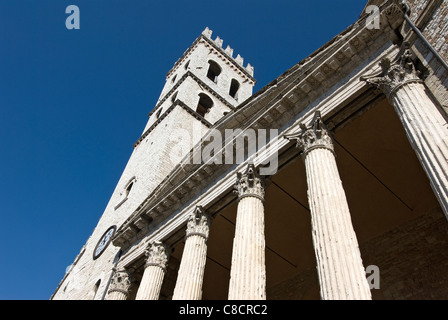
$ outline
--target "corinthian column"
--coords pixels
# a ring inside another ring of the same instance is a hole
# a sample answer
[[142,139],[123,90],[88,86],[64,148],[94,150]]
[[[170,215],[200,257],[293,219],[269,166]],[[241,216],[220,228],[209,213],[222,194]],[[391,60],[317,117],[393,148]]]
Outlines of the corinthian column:
[[384,92],[395,109],[403,125],[409,140],[429,179],[432,188],[447,217],[448,217],[448,130],[446,121],[429,95],[424,83],[418,76],[412,60],[412,54],[408,43],[405,43],[398,57],[393,61],[387,58],[383,59],[380,64],[382,73],[360,78],[369,84],[378,88]]
[[158,300],[164,276],[166,272],[169,255],[166,247],[163,243],[159,242],[153,242],[148,248],[146,252],[147,259],[143,276],[136,296],[136,300]]
[[235,188],[239,196],[234,240],[233,247],[232,260],[229,289],[229,300],[259,300],[266,299],[265,245],[264,222],[264,184],[263,180],[256,172],[254,165],[250,164],[244,174],[238,173]]
[[297,141],[297,146],[302,152],[304,159],[306,170],[308,189],[308,198],[311,214],[312,232],[322,299],[327,300],[338,300],[371,299],[371,295],[360,253],[356,236],[352,224],[348,205],[336,163],[332,139],[324,126],[319,113],[317,112],[310,128],[302,125],[302,133],[288,136],[286,138]]
[[114,275],[110,283],[107,300],[126,300],[128,296],[130,287],[133,281],[133,279],[129,272],[123,269],[121,270],[115,271]]
[[206,261],[207,246],[207,242],[209,234],[210,222],[210,218],[206,213],[202,207],[197,207],[188,220],[186,234],[186,240],[181,262],[179,269],[177,280],[173,295],[173,300],[200,300],[202,296],[202,286]]

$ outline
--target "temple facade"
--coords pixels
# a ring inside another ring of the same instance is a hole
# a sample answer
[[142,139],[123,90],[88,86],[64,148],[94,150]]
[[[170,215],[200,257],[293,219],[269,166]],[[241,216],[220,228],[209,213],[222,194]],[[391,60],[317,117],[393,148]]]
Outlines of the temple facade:
[[254,94],[254,67],[247,63],[207,27],[167,73],[165,85],[124,171],[98,224],[50,299],[141,300],[296,300],[447,299],[448,293],[448,230],[448,40],[448,0],[369,0],[358,21]]

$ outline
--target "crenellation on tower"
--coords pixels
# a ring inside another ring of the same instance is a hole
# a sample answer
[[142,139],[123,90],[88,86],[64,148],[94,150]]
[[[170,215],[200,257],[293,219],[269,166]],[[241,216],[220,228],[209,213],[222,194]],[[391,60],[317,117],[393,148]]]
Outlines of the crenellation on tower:
[[222,48],[223,42],[222,38],[221,40],[219,36],[218,35],[214,41],[215,44],[220,48]]
[[211,38],[212,33],[214,32],[207,27],[203,30],[202,35],[203,35],[207,37],[207,38]]
[[244,61],[244,58],[239,55],[241,54],[238,54],[236,58],[235,59],[235,60],[238,64],[242,66]]
[[234,51],[228,44],[224,52],[228,55],[228,56],[233,57],[233,51]]
[[249,74],[253,75],[254,73],[254,68],[249,62],[246,67],[246,69],[249,73]]
[[[244,69],[249,75],[253,77],[254,73],[254,69],[249,63],[245,68],[243,64],[244,59],[242,58],[240,54],[238,54],[236,58],[233,58],[233,53],[234,51],[228,44],[224,52],[230,60],[232,60],[238,65],[244,68]],[[220,48],[222,49],[223,47],[223,39],[222,39],[218,36],[217,36],[214,41],[211,36],[213,32],[213,31],[206,27],[202,33],[203,36],[210,40]]]

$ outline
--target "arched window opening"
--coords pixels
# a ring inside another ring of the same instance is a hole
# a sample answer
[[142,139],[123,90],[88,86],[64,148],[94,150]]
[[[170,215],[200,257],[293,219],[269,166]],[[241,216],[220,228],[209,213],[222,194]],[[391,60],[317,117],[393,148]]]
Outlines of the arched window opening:
[[120,202],[115,206],[114,210],[117,210],[121,205],[127,201],[130,193],[133,187],[136,182],[136,178],[134,175],[124,186],[123,191],[120,192]]
[[198,96],[200,97],[198,105],[196,111],[199,115],[200,114],[203,118],[207,112],[213,107],[213,101],[210,97],[205,94],[202,93]]
[[127,186],[126,191],[126,197],[128,196],[133,186],[134,182],[132,182]]
[[136,182],[136,178],[135,176],[133,177],[129,180],[125,186],[125,187],[124,190],[125,188],[124,194],[125,192],[125,198],[127,198],[131,191],[133,187]]
[[177,75],[174,75],[172,79],[172,83],[174,83],[176,79]]
[[215,62],[211,60],[207,63],[209,63],[209,69],[208,67],[207,77],[214,82],[217,83],[218,77],[220,75],[221,71],[221,67]]
[[190,60],[185,64],[184,69],[187,70],[188,69],[190,62]]
[[230,96],[236,99],[237,99],[237,94],[240,87],[240,85],[238,81],[234,79],[232,79],[230,88],[229,93]]

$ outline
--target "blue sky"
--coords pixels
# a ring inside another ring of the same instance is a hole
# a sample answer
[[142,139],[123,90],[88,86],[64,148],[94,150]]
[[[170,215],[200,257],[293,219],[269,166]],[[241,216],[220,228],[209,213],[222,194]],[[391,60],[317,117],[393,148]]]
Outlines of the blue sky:
[[[210,1],[94,0],[0,0],[0,275],[0,299],[29,300],[48,300],[70,265],[92,232],[102,214],[132,151],[132,145],[139,137],[146,123],[148,114],[156,103],[164,83],[165,75],[206,26],[213,30],[213,40],[217,35],[234,49],[234,55],[239,54],[255,68],[256,92],[356,21],[365,5],[363,0],[264,1],[242,0]],[[80,10],[80,30],[68,30],[65,25],[67,5],[76,4]]]

